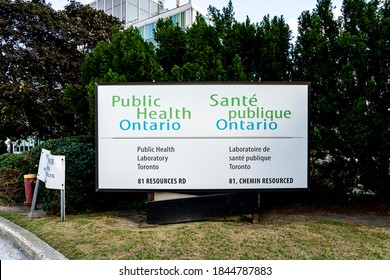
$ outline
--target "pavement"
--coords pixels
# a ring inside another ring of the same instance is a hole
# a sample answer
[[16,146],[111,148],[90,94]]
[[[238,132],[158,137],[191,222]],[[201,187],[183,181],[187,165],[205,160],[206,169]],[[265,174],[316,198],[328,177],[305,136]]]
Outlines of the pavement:
[[7,237],[5,237],[0,231],[0,260],[29,260],[32,258],[29,256],[22,250],[17,246]]
[[[33,260],[67,260],[66,257],[33,234],[25,229],[15,224],[4,218],[0,217],[0,233],[9,239],[21,249],[25,253]],[[30,211],[30,207],[22,206],[0,206],[0,212],[15,212],[24,214],[28,216]],[[42,217],[46,215],[44,211],[40,210],[34,210],[34,218]]]

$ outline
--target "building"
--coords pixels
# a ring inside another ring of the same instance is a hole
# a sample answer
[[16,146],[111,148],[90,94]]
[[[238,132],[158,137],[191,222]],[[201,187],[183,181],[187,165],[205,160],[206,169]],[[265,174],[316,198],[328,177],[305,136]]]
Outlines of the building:
[[23,152],[31,150],[31,149],[40,144],[44,142],[31,137],[28,138],[24,140],[11,141],[10,139],[6,139],[5,143],[7,147],[7,152],[13,154],[19,154]]
[[160,18],[164,19],[169,18],[173,21],[173,23],[184,29],[191,26],[195,21],[197,14],[202,14],[199,9],[194,7],[192,0],[185,1],[186,3],[182,5],[179,0],[176,1],[176,8],[169,10],[164,7],[164,0],[96,0],[88,5],[94,8],[102,10],[106,13],[117,17],[125,23],[125,27],[134,26],[138,28],[142,37],[149,42],[154,42],[154,38],[153,33],[157,22]]
[[125,23],[126,27],[133,24],[157,15],[158,15],[164,11],[164,0],[96,0],[88,5],[96,9],[103,10],[107,14],[117,17]]

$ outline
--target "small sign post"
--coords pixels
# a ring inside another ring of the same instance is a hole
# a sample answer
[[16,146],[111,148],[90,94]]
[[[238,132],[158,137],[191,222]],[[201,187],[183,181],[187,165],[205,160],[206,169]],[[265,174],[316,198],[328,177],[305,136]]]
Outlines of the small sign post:
[[37,178],[29,217],[32,218],[35,208],[38,194],[39,180],[45,183],[46,188],[51,189],[56,189],[61,191],[61,221],[65,221],[65,156],[51,155],[51,151],[43,149],[42,150],[38,170]]
[[61,220],[64,221],[65,219],[65,156],[49,155],[46,176],[46,188],[51,189],[56,189],[61,191]]
[[49,157],[51,152],[49,150],[43,149],[42,149],[39,163],[37,176],[34,191],[32,203],[30,210],[29,218],[33,218],[33,214],[35,210],[38,193],[39,185],[39,181],[46,182],[46,170],[47,166],[48,158]]

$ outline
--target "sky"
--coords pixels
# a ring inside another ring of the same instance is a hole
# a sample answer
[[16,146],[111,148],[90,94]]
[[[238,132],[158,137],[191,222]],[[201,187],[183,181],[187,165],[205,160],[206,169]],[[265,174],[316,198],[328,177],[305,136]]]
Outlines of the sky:
[[[296,36],[297,24],[298,18],[303,11],[307,10],[311,11],[316,7],[317,0],[232,0],[236,20],[243,23],[248,15],[252,23],[261,22],[264,16],[269,13],[270,17],[283,15],[285,21],[289,24],[290,28],[293,32],[293,36]],[[221,10],[228,5],[228,0],[192,0],[194,6],[199,8],[200,12],[207,12],[207,8],[211,5]],[[46,2],[50,2],[53,8],[57,10],[63,9],[63,7],[67,4],[67,0],[46,0]],[[337,7],[334,11],[334,16],[339,16],[342,3],[342,0],[332,0],[333,5]],[[165,7],[171,9],[176,7],[176,0],[165,0]],[[79,0],[79,2],[86,4],[93,2],[93,0]],[[181,5],[188,3],[190,0],[181,0]]]

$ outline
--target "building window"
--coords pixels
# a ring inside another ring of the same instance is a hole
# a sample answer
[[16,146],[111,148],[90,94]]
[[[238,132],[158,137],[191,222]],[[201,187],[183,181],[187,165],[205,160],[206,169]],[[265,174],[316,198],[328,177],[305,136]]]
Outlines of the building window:
[[173,24],[173,25],[177,25],[178,23],[178,15],[175,15],[170,17]]
[[105,8],[107,13],[108,13],[108,11],[112,9],[112,0],[106,0],[106,4]]
[[140,27],[139,30],[140,34],[142,38],[145,38],[145,27]]
[[140,9],[139,21],[141,21],[149,18],[149,12],[142,9]]
[[136,6],[132,6],[134,5],[128,3],[127,8],[127,16],[126,21],[129,22],[135,22],[138,18],[138,11]]
[[186,26],[186,14],[187,13],[183,12],[179,15],[181,16],[180,21],[180,27],[185,28]]
[[145,28],[145,35],[144,39],[147,40],[148,40],[154,37],[155,23],[151,23],[153,24],[146,25]]
[[122,3],[122,18],[120,19],[125,20],[126,20],[126,11],[127,7],[126,6],[126,0],[123,0]]
[[151,44],[156,45],[157,44],[154,38],[154,37],[144,40],[149,43],[153,43]]
[[177,25],[182,28],[185,28],[186,26],[186,13],[184,12],[181,13],[176,15],[174,15],[170,17],[172,21],[173,25]]
[[114,16],[120,19],[121,19],[121,8],[120,3],[119,5],[114,7]]
[[98,2],[95,1],[91,3],[90,2],[89,6],[96,9],[96,3]]
[[98,9],[103,10],[104,10],[104,0],[99,0],[98,3]]

